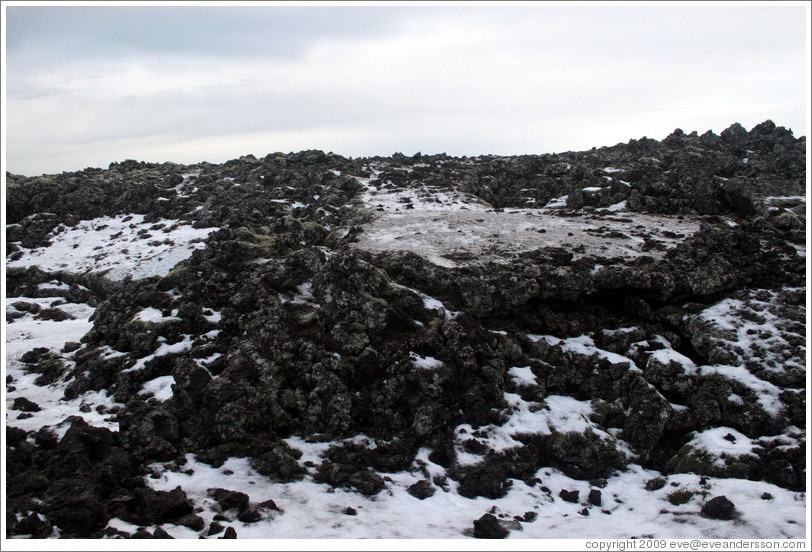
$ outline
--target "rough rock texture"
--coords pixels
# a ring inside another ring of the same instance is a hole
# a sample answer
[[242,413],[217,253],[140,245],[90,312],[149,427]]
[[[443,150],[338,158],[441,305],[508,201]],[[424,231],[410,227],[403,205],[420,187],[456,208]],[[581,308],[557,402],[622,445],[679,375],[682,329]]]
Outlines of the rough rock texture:
[[[805,488],[805,305],[804,208],[805,141],[769,121],[748,131],[735,124],[719,135],[675,132],[661,142],[646,138],[590,151],[537,156],[454,158],[443,155],[352,160],[316,151],[242,158],[219,165],[160,165],[127,161],[102,169],[30,178],[8,175],[8,259],[47,243],[50,233],[94,217],[133,213],[218,227],[198,250],[165,275],[113,282],[94,274],[50,273],[34,267],[7,270],[9,297],[55,297],[96,307],[91,332],[59,353],[37,348],[19,358],[41,383],[68,382],[65,399],[104,389],[120,404],[118,434],[75,420],[62,439],[29,436],[10,426],[7,441],[9,534],[97,536],[113,516],[141,526],[172,522],[200,531],[205,529],[181,488],[163,494],[144,486],[145,464],[181,460],[188,452],[217,467],[232,456],[248,457],[255,470],[274,481],[294,481],[308,473],[284,438],[296,435],[321,442],[367,435],[367,439],[329,447],[313,479],[371,496],[386,490],[387,481],[377,473],[410,470],[421,447],[457,481],[462,496],[501,498],[515,479],[528,480],[542,467],[554,467],[579,480],[605,478],[633,461],[655,470],[765,480],[797,491]],[[541,205],[567,194],[564,211],[599,229],[601,218],[645,212],[695,218],[698,230],[667,247],[653,235],[639,240],[640,256],[581,255],[576,244],[540,248],[497,262],[440,266],[415,253],[368,251],[353,245],[376,211],[358,201],[366,180],[394,191],[429,185],[432,190],[471,193],[494,210]],[[751,455],[710,459],[694,441],[699,432],[718,427],[732,428],[754,443]],[[272,508],[253,505],[245,494],[214,488],[209,493],[223,512],[235,508],[243,522],[255,523]],[[475,537],[503,538],[508,531],[489,513],[473,523]],[[7,313],[8,324],[31,314],[52,321],[62,316],[19,301]],[[144,384],[172,376],[170,397],[153,396]],[[436,491],[427,476],[408,491],[422,500]],[[207,534],[236,539],[235,529],[212,523]],[[516,428],[507,421],[533,415],[539,429]],[[561,422],[554,410],[562,404],[581,414]],[[515,446],[494,448],[494,436],[508,434]],[[708,517],[726,518],[713,499],[706,504]],[[24,413],[38,406],[19,398],[12,407]],[[598,212],[625,200],[627,212]],[[602,494],[593,488],[587,500],[600,507]],[[58,291],[42,283],[63,282]]]

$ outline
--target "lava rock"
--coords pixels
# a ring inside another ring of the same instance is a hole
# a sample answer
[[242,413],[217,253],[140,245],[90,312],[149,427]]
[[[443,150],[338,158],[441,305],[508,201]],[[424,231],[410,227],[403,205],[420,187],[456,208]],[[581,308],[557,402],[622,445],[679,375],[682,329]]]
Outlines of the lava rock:
[[177,525],[181,525],[189,528],[196,531],[201,531],[205,527],[205,523],[204,519],[199,516],[195,514],[189,514],[177,519],[174,523]]
[[426,480],[421,480],[408,487],[407,491],[413,496],[421,500],[425,499],[432,496],[435,492],[434,487]]
[[24,397],[15,398],[12,404],[12,410],[18,410],[24,412],[38,412],[41,410],[40,406]]
[[573,503],[577,503],[579,499],[579,491],[575,490],[570,491],[568,490],[562,489],[559,494],[559,497],[563,500],[567,502]]
[[215,521],[210,524],[207,534],[208,536],[212,536],[220,533],[224,531],[225,527],[221,524]]
[[475,538],[488,539],[502,539],[508,537],[509,531],[502,526],[497,518],[491,514],[486,514],[474,521],[474,530],[473,534]]
[[231,526],[230,526],[228,527],[227,527],[222,537],[219,537],[219,539],[237,539],[237,533],[235,529]]
[[588,496],[588,501],[591,505],[599,507],[602,505],[602,495],[601,491],[596,489],[591,489]]
[[700,513],[704,517],[721,520],[732,520],[738,516],[734,503],[722,495],[714,497],[703,505]]
[[213,497],[223,511],[235,508],[242,510],[249,504],[249,496],[244,493],[221,488],[211,488],[206,492]]
[[665,487],[667,482],[666,478],[659,477],[648,480],[645,485],[645,489],[648,491],[653,491],[661,489]]
[[247,507],[239,512],[238,516],[238,520],[244,523],[254,523],[259,521],[262,519],[262,515],[258,509],[253,507]]

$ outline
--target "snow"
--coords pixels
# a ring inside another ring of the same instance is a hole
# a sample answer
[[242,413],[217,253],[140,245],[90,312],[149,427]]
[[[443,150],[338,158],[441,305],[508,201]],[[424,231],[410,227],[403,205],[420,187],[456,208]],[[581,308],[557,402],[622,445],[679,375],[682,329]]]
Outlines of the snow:
[[613,352],[604,350],[596,347],[592,338],[586,335],[579,336],[570,338],[560,339],[553,336],[545,336],[527,335],[531,340],[536,341],[543,339],[549,344],[555,346],[560,346],[563,352],[587,356],[596,356],[607,360],[613,364],[627,364],[630,370],[640,371],[632,359]]
[[297,293],[291,301],[291,303],[298,304],[309,304],[316,300],[312,293],[312,281],[308,281],[297,286]]
[[612,167],[606,167],[602,169],[602,171],[610,174],[612,173],[621,172],[624,170]]
[[177,310],[173,312],[173,314],[169,316],[164,316],[160,310],[151,307],[149,307],[140,311],[135,315],[134,320],[136,320],[150,324],[159,324],[174,321],[180,321],[181,319],[174,314],[177,314]]
[[516,385],[520,387],[529,387],[538,385],[537,378],[529,366],[525,367],[513,367],[508,370],[508,374]]
[[[37,320],[33,315],[28,314],[5,325],[6,335],[5,347],[7,359],[15,359],[27,351],[35,347],[45,347],[58,352],[67,341],[79,341],[92,327],[89,318],[95,310],[87,304],[62,303],[58,308],[72,315],[75,319],[58,322],[50,320]],[[42,308],[49,308],[65,300],[60,297],[37,298],[21,297],[12,297],[6,299],[7,308],[13,308],[13,304],[19,301],[38,304]]]
[[[521,435],[549,435],[553,433],[581,433],[589,431],[603,439],[611,441],[613,445],[631,457],[629,446],[598,427],[588,418],[593,412],[591,401],[579,401],[569,396],[551,395],[546,397],[543,403],[523,400],[520,395],[506,392],[503,397],[509,406],[509,417],[502,426],[490,425],[476,429],[478,440],[484,443],[489,449],[498,453],[523,446],[521,442],[514,437]],[[475,429],[469,424],[461,424],[455,428],[457,444],[455,448],[457,461],[461,465],[471,465],[481,462],[484,457],[465,451],[462,447],[462,442],[468,439]]]
[[712,366],[701,366],[699,372],[701,375],[714,374],[719,374],[730,380],[736,381],[748,388],[755,394],[759,403],[767,414],[777,419],[782,413],[784,407],[779,398],[782,389],[771,383],[763,380],[750,373],[744,366],[734,366],[714,365]]
[[556,198],[554,198],[546,203],[545,208],[550,209],[558,209],[566,207],[567,202],[568,198],[568,195],[564,195]]
[[37,286],[39,290],[69,290],[70,286],[66,283],[57,281],[58,280],[53,280],[46,283],[41,283]]
[[219,311],[209,308],[203,308],[203,318],[208,322],[212,324],[219,324],[222,319],[222,315],[221,311]]
[[[662,474],[633,464],[625,471],[608,478],[606,486],[601,489],[603,505],[594,508],[585,500],[592,487],[587,481],[575,480],[552,468],[543,468],[535,474],[543,482],[533,487],[515,479],[505,498],[493,500],[482,497],[471,499],[459,495],[452,481],[446,491],[438,487],[433,496],[421,501],[407,493],[408,486],[426,477],[418,471],[390,474],[386,489],[374,497],[367,497],[339,488],[328,491],[328,486],[313,482],[311,475],[293,483],[276,483],[255,472],[245,458],[231,458],[218,468],[199,462],[190,454],[183,469],[194,470],[192,474],[170,471],[158,463],[150,467],[160,474],[157,479],[148,478],[146,483],[158,490],[169,491],[180,485],[208,525],[214,519],[213,500],[207,493],[207,489],[218,487],[246,493],[254,504],[271,498],[281,510],[256,523],[246,524],[236,520],[222,523],[234,527],[239,539],[263,538],[286,539],[459,539],[470,535],[474,520],[491,511],[501,519],[510,520],[529,511],[537,513],[536,521],[515,524],[521,528],[510,532],[509,539],[544,539],[544,545],[553,545],[555,539],[626,538],[803,538],[806,528],[804,496],[766,483],[734,479],[706,478],[702,484],[698,475],[676,474],[667,476],[669,484],[657,491],[645,491],[645,482]],[[741,516],[734,522],[707,519],[698,515],[705,500],[722,494],[732,499]],[[299,462],[309,461],[318,464],[328,443],[312,444],[289,438],[289,444],[305,452]],[[417,458],[432,477],[445,475],[445,470],[428,459],[428,449],[422,449]],[[693,493],[688,502],[677,507],[669,503],[667,495],[678,489]],[[162,527],[176,538],[198,538],[198,534],[171,524]],[[558,497],[561,490],[579,490],[579,503],[566,503]],[[356,517],[342,514],[346,507],[357,509]],[[765,492],[773,496],[768,502],[762,499]],[[128,530],[120,521],[112,521],[117,526]],[[579,514],[586,507],[590,516]]]
[[166,376],[162,376],[149,381],[145,382],[139,394],[142,395],[152,395],[157,401],[164,402],[172,397],[173,395],[172,385],[175,384],[174,376],[168,375]]
[[[711,338],[715,342],[723,344],[740,359],[742,363],[749,360],[756,361],[761,369],[771,373],[781,373],[791,370],[805,370],[805,345],[800,345],[798,341],[804,342],[801,328],[795,329],[787,325],[787,320],[783,315],[777,292],[769,290],[754,290],[745,299],[726,299],[700,312],[695,318],[712,328],[718,329]],[[797,288],[790,288],[786,291],[798,291]],[[787,355],[792,351],[796,351],[795,355]]]
[[602,211],[615,212],[622,211],[626,209],[628,201],[624,200],[617,203],[613,204],[601,209]]
[[[437,212],[415,210],[377,213],[374,219],[366,225],[353,247],[374,252],[407,251],[417,254],[439,266],[450,267],[491,262],[506,263],[520,253],[546,247],[564,247],[572,250],[575,261],[585,256],[634,258],[642,256],[663,257],[666,251],[643,250],[644,237],[655,236],[668,250],[698,230],[699,222],[686,216],[682,221],[674,217],[643,214],[636,214],[634,220],[597,214],[592,216],[559,216],[560,212],[548,206],[542,209],[513,209],[501,212],[495,211],[450,210],[439,216]],[[613,231],[632,238],[610,237]]]
[[424,357],[414,352],[410,352],[410,357],[413,365],[418,368],[426,370],[433,370],[444,366],[443,362],[433,357],[429,356]]
[[439,300],[428,295],[414,288],[401,285],[394,282],[390,282],[390,285],[398,288],[407,290],[419,296],[423,302],[425,310],[436,310],[441,312],[448,321],[455,318],[461,313],[458,311],[453,311],[446,307],[444,303]]
[[[70,426],[62,422],[70,416],[80,416],[89,424],[118,431],[118,423],[110,420],[104,412],[115,406],[124,406],[115,403],[104,391],[91,391],[71,400],[63,400],[67,382],[59,380],[49,386],[39,386],[34,383],[40,374],[28,372],[25,365],[18,360],[22,354],[36,347],[45,347],[56,353],[60,352],[66,342],[78,342],[91,328],[93,324],[89,320],[95,309],[85,304],[66,303],[58,307],[77,318],[63,321],[37,320],[30,313],[5,325],[5,374],[13,379],[14,390],[6,389],[6,425],[34,432],[42,428],[51,428],[60,439]],[[40,411],[30,413],[31,417],[19,419],[17,411],[12,409],[14,401],[21,396],[39,405]],[[64,300],[59,297],[38,298],[20,297],[6,298],[7,309],[17,301],[39,304],[43,309]],[[62,355],[69,368],[73,363],[71,355]]]
[[697,372],[697,368],[694,362],[689,358],[669,348],[663,348],[652,352],[648,362],[655,360],[664,365],[667,366],[673,362],[681,366],[686,374],[691,375],[695,375]]
[[166,339],[162,336],[157,339],[161,344],[153,353],[141,358],[132,366],[121,372],[129,372],[143,369],[149,361],[155,358],[174,354],[178,354],[191,349],[192,343],[192,336],[189,334],[183,334],[183,339],[175,343],[171,344],[165,343]]
[[718,427],[695,433],[692,439],[684,446],[704,451],[714,457],[714,463],[720,467],[726,467],[724,457],[756,456],[754,450],[756,446],[750,438],[732,428],[724,427]]
[[[83,221],[72,227],[60,225],[49,236],[52,245],[31,250],[22,249],[22,256],[18,259],[7,263],[8,267],[38,266],[43,270],[52,272],[65,271],[78,273],[89,272],[105,273],[110,280],[121,280],[129,276],[135,279],[166,275],[176,264],[190,256],[194,250],[203,247],[202,241],[216,228],[195,229],[189,223],[162,219],[152,223],[144,223],[144,215],[119,215]],[[165,225],[155,230],[155,225]]]

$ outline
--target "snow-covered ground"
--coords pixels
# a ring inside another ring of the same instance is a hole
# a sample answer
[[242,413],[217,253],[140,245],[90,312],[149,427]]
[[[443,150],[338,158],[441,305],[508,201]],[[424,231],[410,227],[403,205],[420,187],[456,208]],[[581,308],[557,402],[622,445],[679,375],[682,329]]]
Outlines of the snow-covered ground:
[[[230,522],[240,538],[301,538],[452,539],[470,536],[474,520],[489,512],[513,524],[509,539],[621,538],[803,538],[806,524],[804,496],[765,483],[741,480],[708,478],[703,484],[698,475],[686,474],[668,476],[666,486],[655,491],[646,490],[646,482],[661,475],[637,466],[608,479],[601,491],[601,506],[589,504],[587,498],[593,487],[586,481],[574,480],[554,469],[541,469],[536,475],[542,482],[531,487],[515,479],[509,493],[501,499],[465,498],[457,493],[454,483],[423,501],[409,494],[407,488],[424,477],[420,471],[384,474],[389,479],[386,490],[371,498],[340,489],[329,492],[326,486],[312,481],[310,477],[295,483],[272,483],[252,469],[246,459],[231,458],[218,469],[197,461],[190,454],[182,472],[168,470],[159,464],[152,465],[160,475],[147,481],[155,489],[168,491],[180,485],[201,510],[198,514],[210,523],[216,513],[206,489],[219,487],[246,493],[255,504],[271,498],[282,511],[255,523]],[[733,497],[742,517],[734,521],[712,520],[699,516],[700,509],[706,498],[718,495]],[[177,538],[199,538],[197,533],[185,527],[164,524],[164,529]],[[431,474],[442,475],[445,469],[429,461],[427,451],[418,456]],[[676,491],[684,491],[691,497],[683,504],[672,504],[668,496]],[[579,491],[579,500],[573,504],[558,497],[562,490]],[[536,518],[528,523],[515,521],[514,516],[524,517],[527,512],[535,512]],[[292,438],[290,445],[306,449],[313,446]],[[355,509],[356,515],[342,513],[349,507]]]
[[[5,376],[12,378],[11,387],[5,385],[6,425],[31,431],[35,431],[43,427],[51,427],[58,436],[63,435],[70,425],[62,423],[70,416],[80,416],[92,425],[118,430],[118,422],[108,420],[108,410],[116,405],[105,392],[90,392],[71,400],[62,400],[67,383],[62,380],[47,386],[39,386],[34,383],[40,374],[26,372],[25,365],[19,359],[26,352],[36,347],[44,347],[55,353],[60,353],[67,342],[78,342],[84,334],[91,329],[92,324],[89,319],[95,309],[85,304],[65,303],[61,297],[36,298],[15,297],[6,299],[6,312],[18,310],[12,305],[21,302],[38,305],[42,308],[56,308],[69,314],[75,318],[61,321],[36,319],[30,312],[5,325]],[[38,411],[24,413],[12,408],[17,398],[25,398],[40,407]],[[63,360],[70,366],[72,353],[61,353]]]
[[[216,513],[207,489],[216,487],[245,492],[255,504],[272,498],[281,511],[270,511],[257,523],[228,520],[241,538],[295,538],[455,539],[472,536],[473,521],[489,511],[511,525],[510,539],[631,538],[805,538],[806,526],[806,496],[764,482],[669,474],[662,489],[646,490],[646,482],[662,475],[634,464],[597,487],[550,468],[539,469],[535,486],[515,479],[507,495],[501,499],[467,498],[459,494],[454,480],[421,501],[406,490],[421,479],[445,476],[445,469],[429,460],[428,450],[421,450],[411,471],[386,474],[386,488],[373,498],[314,482],[313,475],[330,443],[310,443],[292,436],[287,444],[304,452],[299,462],[310,461],[305,479],[291,483],[276,483],[254,471],[246,458],[232,458],[217,469],[188,455],[182,470],[171,464],[153,464],[155,477],[145,480],[154,488],[167,491],[181,485],[208,525]],[[404,209],[403,192],[366,190],[366,205],[383,209],[379,217],[365,228],[358,246],[376,250],[413,250],[440,264],[495,260],[510,254],[546,246],[583,245],[578,255],[622,256],[657,255],[657,251],[642,252],[643,236],[654,236],[668,247],[699,229],[696,222],[635,214],[634,223],[619,217],[559,216],[551,209],[509,209],[499,213],[472,199],[449,191],[433,202],[417,191],[407,197],[413,209]],[[68,416],[81,416],[90,424],[118,430],[108,412],[118,406],[103,392],[90,392],[70,401],[62,399],[67,381],[39,387],[19,357],[34,347],[47,347],[70,365],[73,353],[63,351],[65,342],[78,342],[91,327],[92,306],[66,302],[62,297],[14,297],[5,299],[6,310],[15,316],[4,327],[6,375],[11,376],[5,395],[6,425],[31,430],[47,427],[62,435]],[[27,252],[7,266],[37,266],[50,271],[103,272],[112,280],[164,274],[190,254],[213,229],[196,229],[171,221],[145,224],[140,214],[85,221],[72,228],[61,227],[53,234],[51,246]],[[507,423],[483,429],[493,448],[514,446],[516,433],[560,431],[602,431],[589,421],[590,403],[567,397],[545,397],[545,408],[508,392]],[[742,356],[752,354],[754,338],[742,339],[754,327],[773,343],[783,337],[770,315],[756,325],[736,323],[741,304],[726,300],[702,313],[742,343]],[[688,371],[715,372],[751,387],[767,412],[776,406],[778,388],[740,366],[695,366],[665,344],[657,356],[678,361]],[[715,454],[748,455],[753,443],[743,435],[735,435],[735,446],[724,436],[736,430],[717,428],[696,434],[692,444]],[[589,335],[564,339],[532,334],[531,341],[543,340],[574,354],[596,355],[629,363],[629,370],[640,370],[631,359],[597,348]],[[733,501],[740,516],[733,521],[712,520],[698,515],[706,499],[723,494]],[[42,319],[13,305],[33,302],[42,309],[57,308],[72,317],[61,321]],[[172,396],[171,375],[147,382],[142,391],[163,401]],[[517,386],[534,386],[534,377],[529,367],[515,366],[507,372]],[[173,318],[153,309],[143,309],[135,317],[145,324],[167,322]],[[302,304],[314,299],[309,281],[284,300]],[[164,524],[163,529],[176,538],[198,539],[200,534],[186,527]],[[183,353],[192,342],[187,338],[173,345],[162,345],[152,356]],[[412,362],[426,370],[436,369],[442,361],[414,353]],[[15,400],[24,398],[36,403],[41,410],[26,413],[14,408]],[[446,308],[439,300],[420,294],[427,309]],[[562,490],[579,492],[574,504],[558,498]],[[108,526],[134,532],[134,526],[112,519]],[[66,284],[54,280],[40,289],[60,291]],[[624,443],[606,431],[601,436],[623,449]],[[594,489],[601,492],[600,506],[587,498]],[[206,315],[217,321],[219,312]],[[672,498],[677,491],[684,502]]]
[[121,280],[128,276],[137,279],[166,274],[179,262],[189,257],[195,249],[203,247],[203,241],[215,228],[195,229],[187,222],[164,220],[148,223],[144,222],[144,215],[133,214],[99,218],[81,222],[71,228],[60,224],[49,236],[52,245],[31,250],[23,249],[20,257],[7,263],[7,267],[25,267],[35,265],[46,271],[65,271],[77,273],[92,272],[104,273],[110,280]]
[[[646,483],[662,474],[632,464],[628,470],[610,477],[602,488],[568,477],[556,469],[544,468],[535,473],[540,482],[532,486],[515,479],[507,495],[500,499],[461,497],[453,480],[422,501],[408,493],[407,488],[427,476],[445,476],[445,469],[430,460],[427,448],[420,451],[410,471],[385,474],[386,488],[373,498],[314,482],[313,475],[330,443],[309,443],[295,436],[286,440],[291,447],[303,451],[300,463],[310,462],[305,479],[290,483],[276,483],[254,471],[246,458],[231,458],[218,468],[199,462],[190,453],[182,470],[170,463],[152,465],[154,476],[145,480],[158,491],[182,487],[208,526],[218,512],[206,490],[217,487],[246,493],[255,504],[272,498],[281,511],[268,511],[259,522],[228,521],[240,538],[309,539],[369,538],[378,539],[457,539],[471,536],[474,520],[489,512],[510,524],[510,539],[632,538],[803,538],[806,530],[806,496],[763,482],[732,479],[704,478],[691,474],[668,475],[662,489],[646,490]],[[85,305],[58,305],[80,318],[58,322],[19,318],[7,326],[6,366],[16,389],[6,394],[6,424],[28,430],[50,427],[61,435],[67,427],[62,422],[70,415],[82,416],[88,423],[117,430],[117,423],[108,421],[96,409],[116,406],[104,393],[90,393],[70,401],[61,400],[65,382],[41,388],[34,384],[35,374],[26,374],[18,356],[32,347],[45,346],[58,353],[66,341],[76,341],[91,327],[87,318],[94,310]],[[594,429],[587,420],[590,404],[567,397],[546,397],[546,410],[539,410],[516,395],[507,394],[512,414],[503,427],[484,428],[493,441],[509,447],[512,433],[534,431]],[[735,502],[739,517],[732,521],[711,520],[698,515],[706,499],[723,494]],[[749,439],[741,438],[735,451],[716,429],[696,435],[696,445],[729,453],[748,454]],[[579,351],[613,354],[596,348],[588,338],[557,340],[548,336],[530,336]],[[29,418],[19,419],[12,401],[23,396],[42,407]],[[175,538],[198,539],[200,534],[186,527],[166,523],[162,527]],[[508,372],[519,384],[534,385],[533,372],[518,366]],[[558,498],[561,490],[578,491],[578,501],[571,503]],[[132,533],[136,528],[116,518],[107,525]],[[47,307],[59,299],[12,298],[8,302],[37,301]],[[600,490],[601,505],[589,503],[590,491]],[[155,394],[169,393],[164,382],[155,382]],[[670,495],[676,492],[686,501],[677,505]],[[534,512],[533,521],[516,521],[517,516],[527,520],[526,513]],[[345,513],[348,507],[356,510],[356,516]]]

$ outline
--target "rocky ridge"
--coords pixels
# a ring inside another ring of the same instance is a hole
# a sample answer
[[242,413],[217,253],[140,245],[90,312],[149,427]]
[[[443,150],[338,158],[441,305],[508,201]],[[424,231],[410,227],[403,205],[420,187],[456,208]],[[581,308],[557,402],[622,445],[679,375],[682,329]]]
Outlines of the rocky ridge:
[[[89,333],[61,349],[36,348],[13,360],[40,385],[58,386],[70,402],[104,391],[114,404],[96,407],[119,431],[94,426],[77,416],[58,428],[28,431],[16,424],[38,405],[17,396],[7,415],[8,534],[91,537],[161,535],[163,524],[182,525],[206,536],[220,535],[229,522],[254,523],[284,514],[237,491],[212,489],[209,497],[195,502],[181,488],[159,492],[146,483],[156,462],[182,474],[190,457],[214,467],[245,457],[254,471],[277,483],[305,480],[374,497],[393,485],[386,474],[409,472],[421,478],[408,492],[422,501],[439,492],[498,500],[518,485],[545,489],[539,471],[550,467],[592,486],[583,509],[600,508],[601,482],[636,465],[663,474],[756,480],[797,492],[805,489],[805,141],[768,121],[748,131],[736,124],[719,135],[675,132],[660,142],[646,138],[590,151],[535,156],[454,158],[441,154],[355,160],[315,151],[190,166],[127,161],[102,169],[30,178],[7,175],[7,297],[7,324],[72,316],[68,304],[95,308]],[[129,250],[143,243],[178,245],[170,230],[207,229],[207,236],[170,270],[147,277],[112,278],[94,269],[49,270],[31,260],[83,222],[107,217],[130,225]],[[525,208],[544,222],[522,248],[508,248],[508,238],[474,240],[490,251],[449,249],[434,258],[397,244],[400,231],[381,247],[371,247],[366,236],[417,213],[430,213],[442,223],[453,213],[472,212],[470,224],[501,224]],[[535,511],[509,522],[487,513],[473,523],[473,536],[504,536],[535,519]],[[568,244],[544,239],[543,227],[567,227],[602,240],[588,247],[573,234]],[[306,462],[292,439],[325,445],[320,458]],[[714,497],[706,511],[732,510]],[[580,503],[577,491],[550,499]],[[205,524],[201,507],[222,516]],[[131,524],[130,531],[111,527],[111,518]]]

